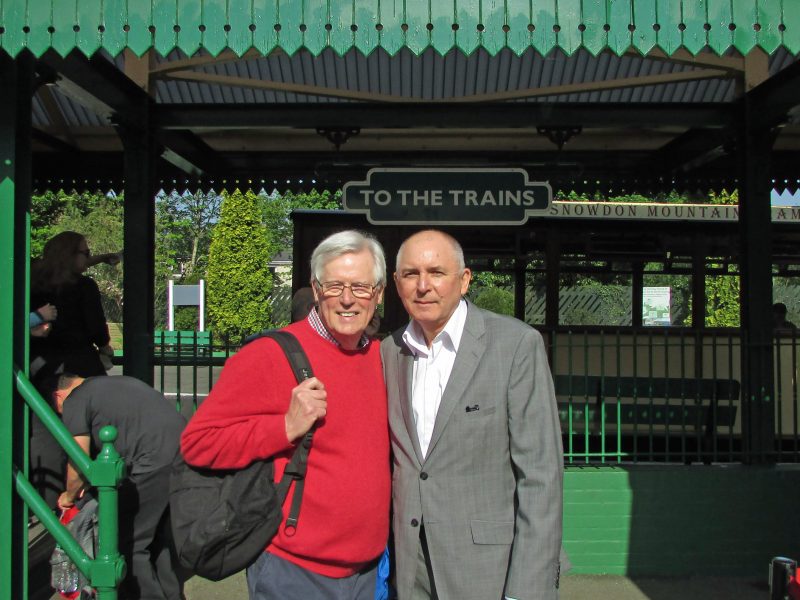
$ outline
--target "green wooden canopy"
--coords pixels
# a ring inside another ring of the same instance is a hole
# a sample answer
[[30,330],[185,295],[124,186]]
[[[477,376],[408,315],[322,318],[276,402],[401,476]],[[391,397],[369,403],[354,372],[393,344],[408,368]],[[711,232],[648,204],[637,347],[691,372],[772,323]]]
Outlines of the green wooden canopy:
[[316,56],[328,46],[341,55],[355,47],[366,55],[380,47],[392,55],[405,46],[416,55],[430,47],[443,54],[456,47],[468,55],[480,47],[493,55],[505,47],[519,54],[532,47],[544,55],[557,48],[570,55],[582,46],[594,56],[607,48],[619,55],[633,48],[644,54],[657,47],[669,55],[682,46],[693,54],[708,46],[720,55],[733,48],[745,55],[757,46],[770,54],[782,45],[793,54],[800,52],[800,5],[796,0],[205,0],[0,0],[0,46],[13,57],[26,48],[38,57],[51,48],[64,57],[76,47],[89,56],[102,48],[114,57],[127,47],[139,56],[153,48],[164,57],[176,48],[191,56],[202,47],[214,56],[228,48],[240,56],[252,48],[266,55],[278,48],[291,55],[303,47]]

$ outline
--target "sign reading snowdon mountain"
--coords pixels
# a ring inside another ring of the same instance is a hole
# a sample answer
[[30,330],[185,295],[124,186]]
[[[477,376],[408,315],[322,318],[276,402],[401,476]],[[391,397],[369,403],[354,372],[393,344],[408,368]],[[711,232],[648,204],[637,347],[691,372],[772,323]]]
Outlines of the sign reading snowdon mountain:
[[519,169],[371,169],[364,182],[348,182],[343,188],[343,206],[348,212],[365,213],[372,224],[424,224],[515,225],[525,223],[530,215],[545,215],[551,205],[552,191],[548,183],[540,182],[529,182],[526,171]]

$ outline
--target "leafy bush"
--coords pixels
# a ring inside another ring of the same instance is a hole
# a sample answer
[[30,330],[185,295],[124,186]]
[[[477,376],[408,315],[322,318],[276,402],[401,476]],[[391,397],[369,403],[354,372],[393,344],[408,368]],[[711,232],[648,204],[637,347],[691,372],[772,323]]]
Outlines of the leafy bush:
[[514,297],[512,293],[505,289],[493,287],[487,287],[479,292],[474,302],[477,306],[493,312],[510,316],[514,316]]
[[199,307],[193,306],[179,306],[174,308],[174,326],[175,330],[184,331],[190,331],[199,330]]

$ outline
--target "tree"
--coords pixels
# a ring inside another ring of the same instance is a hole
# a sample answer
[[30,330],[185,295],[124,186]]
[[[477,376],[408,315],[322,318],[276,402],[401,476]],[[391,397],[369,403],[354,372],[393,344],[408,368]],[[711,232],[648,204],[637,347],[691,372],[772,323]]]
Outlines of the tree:
[[706,296],[705,309],[707,327],[740,327],[740,288],[738,275],[718,275],[716,276],[706,276],[705,280]]
[[237,189],[231,194],[224,193],[219,220],[212,233],[206,274],[207,288],[207,307],[210,321],[215,332],[228,342],[238,342],[242,337],[259,331],[270,324],[271,309],[268,300],[273,284],[268,265],[271,250],[267,233],[262,223],[258,199],[252,191],[243,193]]
[[[155,325],[162,329],[166,324],[167,303],[166,298],[167,283],[171,278],[182,284],[197,283],[200,279],[204,279],[213,227],[219,218],[221,196],[212,190],[206,193],[201,190],[191,193],[187,191],[181,194],[174,190],[168,194],[162,190],[156,197],[155,274],[154,290],[155,296]],[[196,329],[191,324],[197,322],[196,309],[183,307],[175,311],[176,329]]]
[[[99,204],[103,203],[107,197],[116,198],[114,192],[106,194],[100,191],[68,192],[61,189],[55,192],[47,191],[40,195],[32,195],[30,211],[31,219],[31,259],[41,256],[45,243],[56,234],[66,229],[58,225],[60,221],[68,211],[72,217],[85,216],[95,210]],[[82,227],[78,227],[74,230],[82,233]]]
[[163,256],[172,262],[173,270],[181,273],[181,280],[192,277],[196,272],[204,270],[211,238],[211,231],[219,216],[221,197],[212,190],[206,193],[201,190],[191,193],[187,191],[181,194],[174,190],[169,194],[162,190],[156,197],[157,223],[157,231],[158,241],[163,245]]
[[30,213],[31,223],[30,248],[31,258],[36,258],[41,256],[46,242],[55,235],[55,225],[63,213],[69,201],[69,197],[62,189],[56,192],[48,191],[41,195],[33,195],[31,199]]
[[291,210],[307,209],[320,210],[342,210],[341,191],[332,192],[328,190],[318,191],[314,188],[310,192],[298,193],[286,191],[282,194],[275,192],[269,195],[262,191],[259,195],[263,221],[273,240],[275,254],[292,246],[293,233],[293,224],[290,217]]

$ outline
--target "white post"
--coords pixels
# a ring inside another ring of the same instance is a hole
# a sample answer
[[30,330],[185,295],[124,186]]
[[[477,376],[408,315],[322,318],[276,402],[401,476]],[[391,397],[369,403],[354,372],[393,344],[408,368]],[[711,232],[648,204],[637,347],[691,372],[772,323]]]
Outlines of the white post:
[[171,277],[168,281],[167,299],[168,305],[167,309],[168,313],[168,331],[174,331],[174,317],[173,294],[173,287],[174,283]]
[[204,280],[200,278],[199,283],[199,325],[199,331],[205,331],[205,291]]

